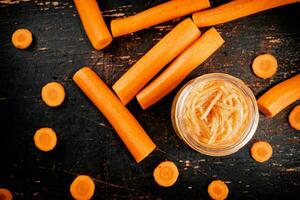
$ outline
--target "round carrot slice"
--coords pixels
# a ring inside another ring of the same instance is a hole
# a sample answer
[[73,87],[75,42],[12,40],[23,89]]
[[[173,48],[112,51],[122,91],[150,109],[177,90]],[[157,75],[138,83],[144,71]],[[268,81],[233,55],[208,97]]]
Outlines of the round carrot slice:
[[35,146],[42,151],[46,151],[44,152],[51,151],[56,146],[57,142],[57,138],[56,134],[53,129],[49,128],[41,128],[35,132],[34,139]]
[[272,77],[277,71],[278,66],[276,58],[270,54],[263,54],[258,56],[254,59],[254,60],[252,64],[252,68],[255,75],[261,78],[266,79]]
[[293,109],[289,115],[289,122],[290,126],[297,130],[300,130],[300,105],[297,106]]
[[19,29],[15,31],[12,36],[12,42],[15,47],[19,49],[25,49],[29,47],[31,45],[32,41],[32,33],[27,29]]
[[85,175],[81,175],[77,177],[76,177],[72,183],[70,187],[70,192],[73,198],[79,200],[87,200],[91,199],[94,193],[95,187],[95,185],[93,181],[89,176]]
[[65,92],[64,88],[61,83],[55,82],[51,82],[47,84],[42,88],[41,97],[42,95],[42,99],[48,106],[52,107],[56,107],[62,104],[65,98]]
[[251,148],[251,155],[255,161],[256,160],[258,162],[264,162],[270,159],[272,155],[272,149],[271,145],[267,142],[263,141],[258,141],[253,144]]
[[173,185],[174,185],[177,180],[179,173],[178,169],[174,163],[175,162],[167,161],[163,161],[165,162],[161,162],[155,169],[153,173],[154,178],[157,183],[161,186],[165,187],[169,187]]
[[4,188],[0,188],[0,200],[12,200],[13,199],[13,195],[12,194],[9,190]]
[[229,191],[229,190],[226,184],[221,180],[215,180],[211,182],[208,187],[208,192],[211,198],[214,199],[219,200],[223,200],[227,198]]

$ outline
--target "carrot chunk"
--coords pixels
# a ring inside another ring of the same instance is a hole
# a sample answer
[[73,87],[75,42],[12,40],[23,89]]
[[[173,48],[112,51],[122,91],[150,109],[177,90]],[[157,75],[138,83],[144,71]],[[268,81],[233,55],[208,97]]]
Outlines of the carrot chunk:
[[9,190],[4,188],[0,188],[0,200],[12,200],[13,199],[13,195],[12,194]]
[[94,194],[95,189],[95,185],[93,179],[86,175],[80,175],[75,178],[70,187],[70,192],[73,198],[77,200],[87,200],[91,199]]
[[27,29],[19,29],[15,31],[12,36],[12,42],[15,47],[16,48],[20,49],[24,49],[28,48],[31,44],[33,39],[32,38],[32,33]]
[[208,187],[208,192],[211,198],[217,200],[223,200],[227,198],[229,191],[229,190],[226,184],[221,180],[215,180],[211,182]]
[[169,187],[175,184],[179,175],[179,172],[177,167],[174,162],[170,161],[163,161],[165,162],[161,162],[155,169],[153,173],[154,179],[159,185],[165,187]]
[[57,143],[57,138],[56,134],[54,130],[50,128],[39,128],[35,133],[34,137],[34,141],[35,145],[39,150],[47,152],[53,150]]
[[293,109],[289,115],[289,122],[290,126],[297,130],[300,130],[300,105],[297,106]]
[[41,95],[42,99],[48,106],[52,107],[56,107],[62,104],[65,98],[65,92],[64,88],[61,83],[55,82],[51,82],[47,84],[42,88],[42,90]]
[[270,54],[263,54],[258,56],[254,59],[254,60],[252,64],[252,68],[255,75],[261,78],[266,79],[272,77],[277,71],[278,66],[276,58]]
[[264,141],[258,141],[253,144],[251,148],[250,153],[253,159],[257,161],[257,162],[261,162],[261,163],[266,161],[270,159],[272,155],[272,148],[270,144]]

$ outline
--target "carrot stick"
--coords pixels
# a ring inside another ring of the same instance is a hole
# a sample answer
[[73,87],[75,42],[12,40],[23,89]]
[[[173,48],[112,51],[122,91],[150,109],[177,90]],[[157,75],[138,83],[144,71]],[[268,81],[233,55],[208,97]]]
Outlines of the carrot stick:
[[97,75],[94,71],[87,67],[84,67],[75,73],[73,79],[79,87],[89,98],[94,104],[103,114],[111,124],[123,141],[137,162],[141,161],[155,149],[155,145],[138,122],[134,117],[106,85]]
[[111,30],[113,37],[117,37],[138,31],[167,21],[180,17],[190,14],[196,11],[210,7],[210,3],[209,0],[173,0],[159,5],[146,10],[135,15],[120,19],[112,20],[111,23]]
[[47,105],[51,107],[55,107],[60,106],[63,102],[65,98],[65,91],[63,85],[57,82],[49,82],[51,83],[48,83],[44,86],[43,86],[41,94],[42,99]]
[[167,64],[172,60],[197,39],[200,35],[200,31],[194,24],[191,19],[185,19],[174,28],[164,37],[138,61],[134,65],[113,85],[113,89],[116,93],[120,99],[123,104],[126,105],[156,74]]
[[50,128],[39,128],[35,133],[34,137],[34,141],[35,145],[39,150],[47,152],[53,150],[57,143],[57,138],[56,134],[54,130]]
[[299,0],[233,0],[230,2],[222,5],[218,7],[194,13],[192,16],[194,22],[198,27],[202,27],[211,26],[232,21],[236,19],[244,17],[260,12],[270,9],[294,3],[299,2]]
[[153,176],[155,180],[160,186],[167,187],[174,185],[177,180],[179,174],[178,169],[174,162],[170,161],[163,161],[165,162],[161,162],[155,169],[153,173]]
[[297,106],[293,109],[289,115],[289,122],[290,126],[297,130],[300,130],[300,105]]
[[272,147],[268,142],[262,141],[258,141],[253,144],[250,150],[250,153],[252,157],[255,161],[260,162],[260,163],[265,162],[271,158],[273,150],[272,151]]
[[0,199],[3,200],[12,200],[13,199],[13,195],[12,194],[9,190],[4,188],[0,188]]
[[300,99],[300,74],[297,75],[280,83],[273,87],[265,93],[257,100],[258,106],[260,111],[266,115],[268,117],[273,117],[286,107],[294,102],[299,99]]
[[212,28],[206,32],[196,41],[182,53],[171,63],[167,69],[163,71],[160,75],[147,86],[137,94],[136,98],[143,109],[145,109],[157,102],[165,96],[175,88],[181,82],[198,66],[202,63],[218,49],[224,42],[224,41],[218,32],[213,28]]
[[229,190],[226,184],[221,180],[215,180],[211,182],[208,187],[208,192],[211,198],[217,200],[223,200],[227,198],[229,191]]
[[94,194],[95,186],[94,181],[89,176],[85,175],[80,175],[76,177],[70,186],[70,192],[73,198],[79,200],[87,200],[91,199]]
[[85,31],[90,41],[95,49],[99,50],[104,48],[110,44],[112,40],[112,37],[106,25],[96,0],[74,0],[75,4],[76,7],[80,17]]
[[272,77],[277,71],[278,66],[276,58],[270,54],[263,54],[258,56],[254,59],[254,60],[252,64],[252,68],[255,75],[261,78],[266,79]]
[[32,33],[27,29],[19,29],[15,31],[12,36],[12,42],[15,47],[16,48],[20,49],[24,49],[28,48],[31,44],[33,39],[32,37]]

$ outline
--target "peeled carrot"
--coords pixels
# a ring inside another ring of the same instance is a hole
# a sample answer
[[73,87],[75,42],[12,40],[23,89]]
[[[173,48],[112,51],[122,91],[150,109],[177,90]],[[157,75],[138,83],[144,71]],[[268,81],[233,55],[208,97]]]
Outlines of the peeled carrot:
[[172,0],[146,10],[135,15],[120,19],[112,20],[111,23],[111,30],[113,37],[117,37],[138,31],[167,21],[180,17],[187,15],[199,10],[205,9],[210,7],[210,3],[209,0]]
[[224,41],[218,32],[213,28],[212,28],[206,32],[196,41],[190,46],[173,61],[166,70],[165,70],[154,80],[147,86],[137,94],[136,98],[143,109],[145,109],[157,102],[165,96],[175,88],[181,82],[198,66],[202,63],[218,49],[224,42]]
[[12,193],[8,190],[4,188],[0,188],[0,200],[12,200],[13,198],[13,197]]
[[47,84],[42,88],[41,95],[42,99],[48,106],[52,107],[56,107],[62,104],[65,98],[65,92],[64,88],[61,83],[55,82],[51,82]]
[[266,115],[268,117],[273,117],[286,107],[294,102],[299,99],[300,99],[300,74],[297,75],[278,84],[270,89],[265,93],[257,100],[258,106],[260,111]]
[[199,27],[213,26],[219,24],[228,22],[233,20],[251,15],[260,12],[270,9],[294,3],[299,2],[299,0],[233,0],[230,2],[222,5],[218,7],[194,13],[192,16],[194,23]]
[[106,85],[97,75],[94,71],[87,67],[84,67],[75,73],[73,79],[79,87],[89,98],[94,104],[103,114],[111,124],[123,141],[137,162],[139,162],[149,155],[155,148],[155,145],[135,118],[119,100],[114,94]]
[[154,178],[157,183],[161,186],[165,187],[169,187],[175,184],[179,175],[179,172],[177,167],[174,162],[170,161],[163,161],[165,162],[161,162],[155,169],[153,173]]
[[124,105],[128,103],[162,68],[172,60],[197,39],[200,35],[200,31],[194,24],[191,19],[188,18],[181,22],[174,28],[164,37],[151,49],[137,62],[133,66],[113,85],[113,89],[116,93]]
[[82,22],[83,26],[88,37],[90,41],[95,49],[99,50],[104,48],[110,44],[112,40],[112,37],[106,25],[96,0],[74,0],[75,4],[76,7]]
[[252,68],[255,75],[261,78],[266,79],[272,77],[277,71],[278,66],[276,58],[270,54],[263,54],[258,56],[254,59],[254,60],[252,64]]
[[289,120],[290,126],[297,130],[300,130],[300,105],[297,106],[293,109],[289,115]]
[[254,160],[258,161],[256,162],[261,162],[261,163],[266,161],[270,159],[272,155],[272,148],[270,144],[264,141],[258,141],[253,144],[251,148],[250,153]]
[[39,150],[47,152],[53,150],[57,143],[57,138],[56,134],[54,130],[50,128],[39,128],[35,133],[34,137],[34,141],[35,145]]
[[28,48],[31,44],[33,39],[32,38],[32,33],[27,29],[19,29],[15,31],[12,36],[12,42],[15,47],[16,48],[20,49],[24,49]]
[[223,200],[227,198],[229,191],[229,190],[226,184],[221,180],[215,180],[211,182],[208,187],[208,192],[211,198],[217,200]]
[[80,175],[75,178],[70,187],[70,192],[73,198],[77,200],[87,200],[91,199],[94,194],[95,189],[95,185],[93,181],[89,176],[85,175]]

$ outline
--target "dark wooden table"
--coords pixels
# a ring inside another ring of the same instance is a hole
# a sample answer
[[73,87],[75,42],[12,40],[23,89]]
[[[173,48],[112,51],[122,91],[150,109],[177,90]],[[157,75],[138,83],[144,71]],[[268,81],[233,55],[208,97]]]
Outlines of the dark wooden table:
[[[110,86],[135,62],[176,24],[182,19],[175,20],[128,36],[116,38],[108,48],[97,52],[92,48],[86,36],[72,0],[50,1],[19,1],[0,0],[0,111],[1,115],[0,148],[1,157],[0,187],[8,188],[13,192],[15,199],[70,199],[69,186],[77,174],[87,174],[93,177],[96,183],[95,199],[207,199],[207,185],[214,179],[224,179],[230,188],[229,199],[291,199],[298,197],[300,189],[300,133],[288,126],[287,117],[291,110],[299,101],[290,106],[273,119],[268,119],[261,115],[258,129],[253,139],[243,148],[235,154],[224,157],[209,157],[193,151],[176,136],[171,124],[170,109],[176,90],[150,109],[143,111],[135,100],[127,106],[146,130],[159,148],[140,164],[136,163],[108,122],[74,84],[71,78],[75,71],[84,66],[91,66],[101,77]],[[226,41],[222,48],[191,74],[184,82],[203,74],[211,72],[225,72],[242,79],[254,92],[257,97],[273,85],[300,72],[300,4],[275,9],[216,27]],[[109,0],[100,2],[107,23],[114,18],[133,14],[162,2],[158,0],[141,1],[129,0]],[[251,62],[256,55],[268,52],[278,57],[279,67],[278,73],[271,79],[263,80],[255,77],[251,71]],[[179,166],[180,176],[175,186],[170,188],[159,187],[153,180],[152,171],[157,164],[166,159],[174,161]],[[67,97],[64,105],[58,108],[49,108],[40,99],[41,87],[49,81],[59,81],[65,86]],[[44,126],[52,127],[58,134],[59,143],[54,152],[44,153],[34,148],[33,137],[35,130]],[[249,155],[249,148],[253,142],[261,139],[272,143],[274,154],[270,161],[263,164],[256,163]],[[34,44],[26,51],[16,50],[11,43],[11,36],[16,28],[27,27],[34,33]],[[227,1],[214,1],[212,5],[217,5]]]

